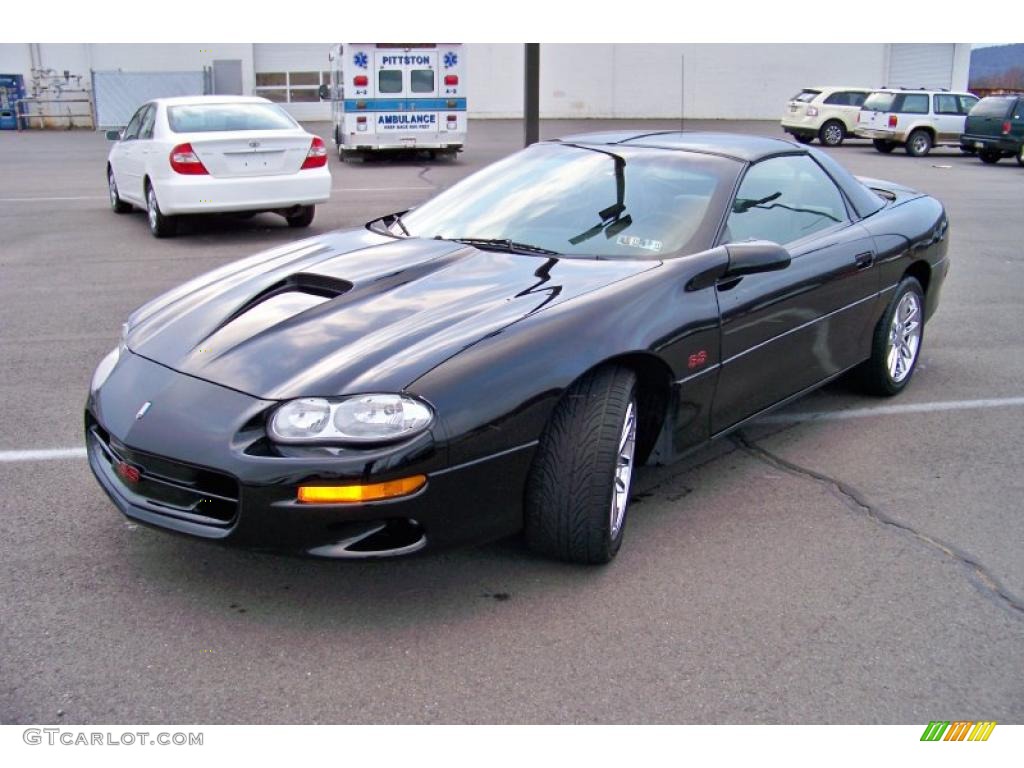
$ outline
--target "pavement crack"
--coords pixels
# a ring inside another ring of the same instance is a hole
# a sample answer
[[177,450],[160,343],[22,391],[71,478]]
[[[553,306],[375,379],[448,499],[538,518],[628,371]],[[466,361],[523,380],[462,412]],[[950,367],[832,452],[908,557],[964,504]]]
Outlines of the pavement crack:
[[934,552],[951,559],[967,569],[969,574],[975,577],[976,584],[999,603],[1020,616],[1024,616],[1024,601],[1006,589],[988,567],[954,546],[891,517],[869,502],[860,491],[841,480],[789,461],[769,451],[753,441],[740,431],[731,436],[731,440],[738,448],[754,458],[791,475],[811,480],[826,488],[852,510],[860,513],[881,526],[893,528],[910,535]]

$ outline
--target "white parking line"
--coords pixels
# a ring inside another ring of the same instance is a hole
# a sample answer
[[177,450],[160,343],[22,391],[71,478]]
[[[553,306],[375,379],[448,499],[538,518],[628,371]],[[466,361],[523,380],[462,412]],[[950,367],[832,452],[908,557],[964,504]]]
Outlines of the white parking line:
[[817,421],[831,421],[891,415],[909,414],[1024,406],[1024,397],[999,398],[902,404],[861,408],[855,408],[837,411],[782,413],[765,416],[758,420],[759,423],[784,424]]
[[[107,200],[107,196],[43,196],[39,197],[16,197],[0,198],[0,203],[33,202],[85,201]],[[332,193],[342,193],[389,192],[414,191],[432,191],[438,188],[427,186],[398,186],[396,187],[373,187],[351,188],[332,188]]]
[[[835,411],[783,413],[762,417],[757,423],[784,424],[817,421],[830,421],[890,415],[896,415],[1010,407],[1024,407],[1024,396],[970,400],[944,401],[859,408]],[[0,451],[0,463],[86,458],[87,454],[84,447],[68,448]]]

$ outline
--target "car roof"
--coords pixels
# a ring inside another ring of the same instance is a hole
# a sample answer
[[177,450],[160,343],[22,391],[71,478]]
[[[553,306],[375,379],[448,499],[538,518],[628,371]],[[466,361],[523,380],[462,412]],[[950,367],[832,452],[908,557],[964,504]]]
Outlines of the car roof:
[[872,92],[875,88],[864,86],[839,86],[832,85],[828,86],[813,86],[801,89],[805,91],[819,91],[824,92],[833,91],[853,91]]
[[768,157],[786,154],[806,154],[806,149],[795,143],[779,138],[734,133],[693,131],[616,131],[576,134],[563,137],[553,141],[574,144],[631,146],[690,152],[728,157],[743,162],[755,162]]
[[232,95],[194,95],[190,96],[183,96],[152,99],[150,102],[167,106],[172,106],[211,103],[271,103],[264,97]]

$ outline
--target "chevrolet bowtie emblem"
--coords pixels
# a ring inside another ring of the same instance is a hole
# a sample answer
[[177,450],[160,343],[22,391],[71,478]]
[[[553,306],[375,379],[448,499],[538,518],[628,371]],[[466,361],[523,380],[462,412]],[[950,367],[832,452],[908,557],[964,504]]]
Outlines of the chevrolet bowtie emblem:
[[152,404],[150,401],[146,401],[141,407],[135,416],[136,420],[142,419],[148,411]]

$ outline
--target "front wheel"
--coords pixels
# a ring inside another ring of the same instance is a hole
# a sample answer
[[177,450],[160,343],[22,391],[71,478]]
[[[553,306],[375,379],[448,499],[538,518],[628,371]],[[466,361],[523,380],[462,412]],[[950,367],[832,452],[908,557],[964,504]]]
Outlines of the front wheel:
[[614,558],[622,543],[632,483],[639,419],[636,376],[631,370],[616,366],[606,366],[588,373],[568,389],[557,406],[541,438],[528,476],[525,499],[525,533],[527,545],[534,551],[568,562],[583,564],[604,564]]
[[819,132],[819,139],[823,145],[831,147],[836,147],[841,145],[846,137],[846,132],[844,124],[837,120],[828,120],[821,128]]
[[905,146],[905,150],[908,155],[915,157],[922,157],[927,155],[930,151],[932,147],[932,139],[930,134],[926,130],[918,129],[910,133]]
[[895,143],[891,141],[880,139],[873,139],[873,147],[879,152],[885,154],[891,153],[895,147]]
[[146,190],[147,210],[147,217],[150,230],[154,237],[160,238],[173,237],[177,232],[177,221],[175,217],[164,215],[160,210],[155,190],[152,184],[147,184]]
[[908,384],[916,368],[923,339],[924,319],[924,294],[920,284],[916,278],[906,277],[899,284],[891,301],[877,325],[873,336],[871,357],[857,370],[863,387],[870,393],[881,396],[893,396],[902,391]]
[[303,228],[307,227],[312,223],[315,213],[315,205],[308,205],[306,206],[301,206],[297,212],[290,214],[285,217],[289,227],[294,228]]
[[120,198],[112,168],[108,168],[108,190],[111,209],[116,213],[121,214],[129,212],[132,208],[131,204],[126,203]]

